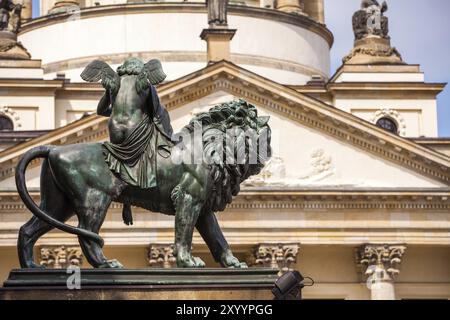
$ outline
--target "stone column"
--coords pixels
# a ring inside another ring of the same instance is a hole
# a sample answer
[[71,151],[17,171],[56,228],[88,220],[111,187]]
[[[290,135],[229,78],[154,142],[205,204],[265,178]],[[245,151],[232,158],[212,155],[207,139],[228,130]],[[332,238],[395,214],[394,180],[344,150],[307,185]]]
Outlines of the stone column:
[[82,250],[78,247],[54,246],[45,246],[40,248],[39,252],[40,254],[38,263],[48,268],[59,269],[64,269],[70,266],[76,266],[81,267],[83,260],[83,255]]
[[289,13],[302,13],[303,11],[303,1],[305,0],[277,0],[276,3],[276,9],[282,11]]
[[236,29],[229,29],[227,20],[228,18],[228,0],[208,0],[206,3],[208,28],[202,30],[200,37],[203,40],[207,42],[207,63],[209,64],[223,60],[231,60],[230,46],[230,42],[236,33]]
[[174,255],[174,244],[150,244],[148,248],[148,260],[149,266],[153,267],[168,268],[176,268],[176,258]]
[[363,275],[363,279],[365,279],[368,287],[371,291],[371,296],[372,300],[396,300],[395,292],[394,279],[399,273],[399,267],[406,249],[406,245],[374,244],[366,244],[357,249],[356,255],[357,257],[357,263]]
[[57,0],[54,6],[49,10],[49,14],[55,14],[68,12],[75,9],[79,9],[80,4],[80,0],[66,0],[60,1],[62,0]]
[[275,268],[280,270],[280,275],[291,270],[292,272],[291,265],[296,263],[300,245],[297,243],[280,243],[276,244],[270,243],[261,243],[256,245],[253,249],[251,254],[247,259],[248,265],[257,265],[265,267]]
[[305,0],[304,3],[304,12],[309,16],[316,21],[320,23],[325,23],[324,12],[324,0]]
[[222,29],[208,28],[203,30],[200,36],[201,39],[207,41],[207,59],[208,63],[212,63],[223,60],[230,60],[231,55],[230,50],[230,42],[236,33],[236,29]]

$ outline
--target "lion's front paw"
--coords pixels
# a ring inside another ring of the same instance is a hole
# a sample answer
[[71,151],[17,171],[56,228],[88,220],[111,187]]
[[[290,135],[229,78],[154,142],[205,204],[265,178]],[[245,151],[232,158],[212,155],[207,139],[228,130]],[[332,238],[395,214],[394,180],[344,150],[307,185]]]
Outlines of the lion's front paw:
[[205,262],[201,259],[198,257],[194,257],[189,253],[182,254],[182,253],[177,255],[177,266],[183,268],[201,268],[205,267]]

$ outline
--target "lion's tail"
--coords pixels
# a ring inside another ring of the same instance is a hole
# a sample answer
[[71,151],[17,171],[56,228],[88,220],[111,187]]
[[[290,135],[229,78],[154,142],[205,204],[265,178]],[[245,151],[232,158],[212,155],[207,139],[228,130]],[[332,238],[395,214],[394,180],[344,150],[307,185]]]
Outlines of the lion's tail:
[[18,163],[15,174],[15,179],[18,192],[26,207],[37,217],[52,226],[66,232],[90,239],[96,242],[103,247],[104,241],[98,234],[79,228],[69,225],[55,219],[41,209],[33,200],[28,191],[26,184],[25,174],[27,167],[32,160],[39,158],[47,158],[53,147],[48,146],[39,146],[26,152]]

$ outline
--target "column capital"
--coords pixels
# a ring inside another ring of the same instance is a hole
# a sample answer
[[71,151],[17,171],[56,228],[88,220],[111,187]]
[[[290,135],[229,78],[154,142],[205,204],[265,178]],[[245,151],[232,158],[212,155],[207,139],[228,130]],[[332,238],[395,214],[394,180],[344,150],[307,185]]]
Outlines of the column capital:
[[67,247],[63,245],[61,246],[41,246],[39,252],[39,263],[44,266],[48,268],[58,269],[62,269],[66,268],[70,266],[76,266],[80,267],[83,262],[83,255],[82,251],[80,247]]
[[288,271],[291,271],[290,266],[297,261],[297,256],[299,251],[300,245],[299,243],[261,243],[254,246],[254,247],[250,256],[248,260],[249,265],[258,265],[266,267],[276,268],[280,270],[280,273],[284,273]]
[[174,254],[174,244],[150,244],[148,248],[148,254],[147,258],[148,260],[149,266],[153,267],[172,268],[176,267],[176,258]]
[[368,278],[376,271],[381,269],[385,271],[387,276],[392,279],[400,272],[399,268],[404,254],[406,250],[406,245],[402,244],[366,244],[359,247],[356,252],[357,264],[364,269],[364,273]]

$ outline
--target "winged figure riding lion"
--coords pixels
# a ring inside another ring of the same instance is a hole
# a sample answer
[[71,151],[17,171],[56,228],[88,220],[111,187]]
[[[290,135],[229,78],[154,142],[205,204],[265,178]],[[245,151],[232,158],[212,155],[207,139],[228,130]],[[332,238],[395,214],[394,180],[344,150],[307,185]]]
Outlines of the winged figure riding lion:
[[[161,83],[165,78],[160,61],[155,59],[145,63],[136,58],[129,58],[115,71],[105,62],[97,60],[90,63],[80,76],[87,82],[102,82],[105,92],[98,105],[97,114],[110,118],[108,124],[110,140],[102,143],[91,143],[56,146],[47,145],[34,148],[24,154],[16,169],[16,183],[19,194],[26,206],[35,215],[19,229],[18,250],[20,263],[23,268],[43,267],[34,262],[33,247],[39,238],[54,228],[77,235],[83,252],[88,262],[95,268],[122,268],[118,260],[108,260],[103,253],[104,240],[98,234],[112,200],[123,204],[123,219],[126,224],[133,224],[131,206],[136,206],[152,211],[175,216],[175,254],[178,267],[204,267],[205,263],[200,258],[192,256],[191,251],[193,230],[197,229],[209,248],[215,260],[225,267],[247,267],[234,256],[219,226],[215,213],[224,210],[240,190],[240,184],[249,177],[259,173],[271,155],[269,118],[258,116],[257,108],[242,99],[218,105],[205,112],[196,115],[177,135],[173,135],[168,112],[160,102],[155,86]],[[41,202],[38,206],[31,197],[26,186],[25,171],[30,162],[42,157],[41,179]],[[75,214],[78,219],[78,227],[64,223]]]

